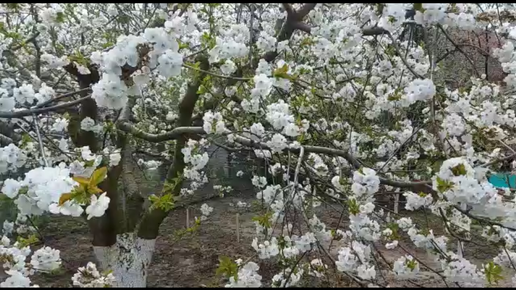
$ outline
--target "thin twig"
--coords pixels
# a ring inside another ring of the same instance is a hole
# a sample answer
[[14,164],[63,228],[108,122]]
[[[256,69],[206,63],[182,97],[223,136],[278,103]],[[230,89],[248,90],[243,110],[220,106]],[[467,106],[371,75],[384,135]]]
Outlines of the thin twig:
[[39,145],[41,154],[45,165],[47,168],[49,165],[47,160],[46,160],[44,148],[38,124],[37,123],[37,118],[35,114],[33,114],[33,118],[35,129],[37,134],[38,140]]
[[183,64],[183,68],[184,67],[201,72],[208,74],[212,76],[221,78],[234,80],[243,81],[249,81],[252,79],[250,78],[243,78],[228,76],[221,75],[211,72],[207,71],[197,68],[190,66],[186,64]]

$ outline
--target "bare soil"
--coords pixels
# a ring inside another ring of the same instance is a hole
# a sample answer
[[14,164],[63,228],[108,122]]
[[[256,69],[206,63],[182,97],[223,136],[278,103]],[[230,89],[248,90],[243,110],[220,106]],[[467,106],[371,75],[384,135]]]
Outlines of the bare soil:
[[[220,256],[228,256],[234,260],[240,258],[244,261],[256,254],[251,245],[256,229],[252,218],[264,212],[256,202],[256,194],[248,178],[227,178],[227,176],[235,176],[238,166],[231,165],[220,168],[211,168],[212,172],[216,173],[217,184],[231,185],[234,191],[223,198],[215,198],[205,202],[215,209],[196,232],[180,237],[180,233],[186,228],[186,208],[181,208],[173,211],[162,224],[151,266],[148,272],[148,287],[222,287],[227,281],[215,275]],[[45,240],[45,244],[60,250],[64,268],[62,272],[56,275],[39,275],[32,280],[40,285],[59,287],[70,287],[71,278],[78,268],[94,260],[88,226],[82,219],[51,215],[40,228]],[[438,276],[421,266],[421,274],[411,281],[401,281],[387,274],[387,267],[392,267],[392,263],[407,252],[420,259],[421,262],[435,269],[440,269],[423,251],[414,248],[410,240],[399,241],[404,249],[387,250],[382,244],[375,245],[382,255],[376,258],[383,271],[377,277],[383,277],[394,287],[415,287],[414,283],[428,287],[442,287],[446,286]],[[340,214],[342,206],[338,204],[323,204],[315,209],[318,218],[331,229],[346,229],[347,215]],[[486,263],[498,254],[494,248],[477,243],[468,243],[464,255],[480,267],[482,263]],[[430,225],[436,235],[446,234],[441,220],[435,216],[418,212],[403,212],[404,216],[410,216],[416,224]],[[329,279],[317,279],[307,278],[301,281],[299,286],[318,287],[322,286],[345,287],[352,285],[348,278],[342,276],[333,276]],[[263,283],[270,283],[272,277],[281,270],[271,261],[254,259],[259,265]],[[158,173],[156,178],[141,178],[138,182],[141,192],[149,193],[160,191],[161,181]],[[200,210],[201,203],[189,207],[189,219],[192,224],[195,217],[201,215]],[[211,183],[195,194],[208,196],[214,195]],[[333,260],[337,258],[339,243],[335,242],[330,250]],[[514,273],[505,273],[500,285],[508,285]],[[232,206],[240,200],[254,206],[244,209]],[[332,261],[321,255],[314,255],[313,258],[322,258],[331,268]],[[237,241],[237,214],[238,212],[239,236]],[[227,155],[216,157],[225,162]],[[452,249],[457,244],[450,241],[449,245]],[[483,241],[474,236],[471,241]],[[335,271],[329,270],[328,275]]]
[[[259,207],[255,205],[247,209],[240,209],[228,204],[243,201],[251,204],[255,197],[248,193],[213,199],[207,202],[214,210],[207,221],[203,223],[197,232],[179,238],[178,233],[186,227],[186,209],[179,209],[171,213],[161,227],[152,264],[149,271],[148,287],[197,287],[201,286],[212,287],[223,286],[225,281],[215,275],[220,256],[228,256],[234,259],[241,258],[245,260],[256,253],[251,246],[255,231],[255,225],[251,218],[261,213]],[[79,219],[57,216],[53,216],[41,231],[45,237],[45,244],[60,250],[65,270],[60,274],[51,276],[41,275],[34,281],[42,285],[56,287],[70,287],[70,279],[78,267],[82,266],[93,259],[89,233],[86,223]],[[415,279],[411,281],[396,280],[385,271],[382,275],[389,281],[391,286],[413,287],[415,283],[429,287],[442,287],[446,286],[436,274],[422,268],[422,273]],[[340,213],[323,205],[317,211],[320,218],[331,228],[345,228],[346,216],[340,221]],[[465,254],[480,266],[497,254],[491,248],[469,245]],[[263,281],[270,281],[273,275],[279,272],[279,268],[269,261],[260,261],[259,266]],[[406,250],[431,267],[438,268],[435,262],[427,258],[425,253],[410,246],[411,242],[402,244]],[[381,251],[383,258],[391,264],[406,252],[400,248],[388,251],[381,245],[377,245]],[[189,217],[192,223],[194,216],[200,216],[200,204],[189,209]],[[303,282],[303,286],[323,286],[312,278]],[[412,219],[421,221],[432,217],[411,213]],[[507,285],[514,273],[507,273],[500,285]],[[239,241],[237,241],[236,224],[237,212],[239,216]],[[331,286],[348,286],[349,281],[340,281],[338,285],[333,282]],[[339,245],[335,245],[331,252],[336,255]],[[435,225],[439,221],[435,218],[429,222]],[[385,266],[385,262],[379,262]]]

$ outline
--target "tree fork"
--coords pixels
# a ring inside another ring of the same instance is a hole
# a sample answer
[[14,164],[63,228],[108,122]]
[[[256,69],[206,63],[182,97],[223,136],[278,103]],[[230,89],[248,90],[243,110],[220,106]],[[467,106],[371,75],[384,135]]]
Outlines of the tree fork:
[[[122,172],[123,160],[121,160],[119,165],[109,171],[106,180],[99,185],[107,194],[111,201],[105,215],[101,217],[89,220],[88,222],[93,238],[92,244],[95,246],[111,246],[116,244],[116,240],[117,228],[121,228],[117,225],[118,217],[118,180]],[[98,141],[93,132],[81,130],[80,125],[81,121],[87,117],[96,120],[98,116],[98,108],[94,99],[88,98],[81,102],[81,107],[79,113],[73,115],[69,123],[68,128],[72,141],[76,147],[88,146],[93,153],[99,151]],[[87,75],[81,75],[74,64],[71,63],[63,68],[76,77],[80,87],[80,96],[85,99],[89,92],[89,88],[100,80],[100,76],[97,68],[91,65],[88,67],[91,73]]]
[[[179,105],[179,118],[177,122],[177,126],[190,126],[192,122],[192,117],[195,106],[199,98],[198,90],[206,74],[207,73],[202,72],[195,72],[198,73],[192,82],[188,86],[186,93]],[[145,239],[155,239],[159,233],[159,227],[168,214],[170,212],[157,208],[148,210],[142,219],[138,231],[138,237]],[[188,139],[189,134],[182,134],[176,140],[173,164],[169,168],[167,175],[167,182],[171,182],[176,178],[181,176],[185,166],[184,157],[181,151]],[[209,68],[209,64],[207,58],[203,56],[198,56],[195,60],[200,62],[200,67],[203,71],[207,71]],[[172,193],[175,196],[179,195],[182,184],[181,180],[175,186]]]

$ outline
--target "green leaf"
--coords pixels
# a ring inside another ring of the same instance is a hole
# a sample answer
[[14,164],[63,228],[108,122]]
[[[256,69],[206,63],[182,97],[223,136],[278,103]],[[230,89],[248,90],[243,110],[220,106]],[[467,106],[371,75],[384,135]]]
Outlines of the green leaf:
[[84,56],[79,50],[75,51],[73,55],[71,55],[68,57],[70,61],[73,61],[83,66],[88,67],[90,62],[88,58]]
[[465,165],[461,163],[461,164],[458,165],[452,168],[451,169],[451,170],[455,177],[456,176],[466,175],[467,171],[466,173]]
[[351,214],[356,215],[360,213],[359,205],[355,199],[349,199],[347,203],[348,205],[348,209]]
[[56,22],[59,23],[64,23],[65,19],[65,16],[63,12],[58,12],[56,16]]
[[498,265],[491,261],[484,267],[486,278],[489,284],[495,283],[498,284],[498,281],[502,280],[503,276],[501,275],[502,271],[502,268]]
[[401,95],[396,93],[393,93],[389,95],[387,99],[389,101],[397,101],[401,99]]
[[124,14],[118,17],[118,22],[122,24],[126,24],[130,23],[131,18],[128,15]]
[[18,10],[19,6],[19,4],[17,3],[7,3],[7,8],[17,11],[15,10]]
[[437,186],[438,191],[442,193],[452,188],[454,184],[452,182],[444,180],[439,177],[438,176],[436,180],[438,185]]
[[169,193],[174,193],[176,187],[181,183],[182,179],[183,178],[179,176],[179,177],[174,178],[170,181],[166,180],[163,187],[162,192],[162,193],[166,194]]
[[189,47],[188,43],[182,42],[178,39],[177,41],[179,46],[179,50],[187,48],[189,48]]
[[289,68],[287,64],[284,64],[282,67],[275,70],[273,76],[277,78],[282,78],[291,80],[295,79],[295,77],[290,75],[287,73]]
[[392,222],[388,224],[387,223],[387,228],[391,230],[392,232],[392,234],[388,237],[393,240],[398,240],[400,238],[399,233],[399,226],[396,222]]
[[20,147],[23,148],[29,143],[33,140],[32,139],[29,134],[25,133],[23,133],[22,136],[21,143]]
[[77,176],[76,177],[72,177],[73,180],[77,182],[81,185],[86,186],[89,184],[90,184],[90,180],[86,178]]
[[107,176],[107,167],[103,167],[96,169],[93,173],[90,179],[89,183],[91,186],[95,186],[101,183]]
[[422,3],[414,3],[413,7],[415,11],[419,11],[419,12],[423,13],[425,12],[425,8],[424,10]]
[[270,222],[270,218],[272,217],[272,212],[266,212],[264,215],[258,216],[253,217],[252,220],[258,222],[260,226],[267,228],[269,228],[272,226]]
[[417,266],[418,265],[417,261],[413,259],[414,260],[408,260],[406,263],[407,268],[412,269],[410,270],[414,270]]
[[238,281],[238,266],[233,260],[226,256],[222,256],[219,260],[219,266],[216,271],[216,275],[220,276],[221,275],[225,276],[226,277],[234,277],[235,281]]
[[375,10],[377,15],[381,15],[383,12],[383,10],[386,5],[383,3],[376,3],[375,8],[376,8]]
[[200,85],[198,91],[197,89],[197,93],[198,95],[202,95],[202,94],[206,93],[206,89],[204,85]]
[[300,47],[313,45],[315,43],[310,37],[306,37],[301,41],[300,46]]
[[114,43],[112,42],[107,42],[101,46],[103,47],[101,48],[105,49],[110,47],[114,45]]
[[151,208],[157,208],[165,211],[169,211],[173,209],[174,205],[174,196],[170,193],[163,195],[159,197],[155,195],[150,195],[149,199],[152,203]]
[[91,194],[99,194],[104,192],[104,191],[97,187],[98,186],[88,185],[87,190],[88,193]]
[[95,160],[90,160],[88,161],[84,160],[85,165],[83,166],[88,167],[90,167],[94,165],[95,164]]
[[30,246],[39,242],[39,240],[35,233],[33,234],[28,237],[29,238],[24,238],[20,236],[18,236],[17,241],[19,243],[18,246],[20,249],[25,247]]
[[387,45],[384,53],[387,55],[391,57],[394,57],[396,53],[396,50],[394,46],[390,44],[388,45]]

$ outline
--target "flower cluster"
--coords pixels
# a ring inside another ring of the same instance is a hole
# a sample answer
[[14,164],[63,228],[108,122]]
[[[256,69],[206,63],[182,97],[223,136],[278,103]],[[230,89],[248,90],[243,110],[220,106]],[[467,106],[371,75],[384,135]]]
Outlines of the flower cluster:
[[204,122],[203,128],[204,130],[207,134],[213,133],[217,134],[221,134],[226,132],[226,128],[221,113],[217,112],[218,113],[213,113],[209,111],[204,114],[203,120]]
[[419,263],[411,256],[410,255],[406,255],[401,257],[394,262],[393,266],[393,270],[397,277],[402,278],[408,278],[412,277],[420,271]]
[[237,278],[236,280],[234,276],[229,278],[229,283],[224,287],[229,288],[256,288],[261,287],[261,283],[262,277],[256,272],[259,270],[259,266],[253,262],[249,262],[243,266],[238,270]]
[[24,166],[27,161],[27,156],[20,148],[15,145],[11,143],[7,146],[3,147],[0,147],[0,173],[6,173],[10,171],[15,171]]
[[193,194],[193,192],[208,181],[206,176],[202,170],[207,164],[209,160],[208,152],[202,152],[204,147],[205,149],[208,145],[207,139],[203,139],[199,141],[200,142],[190,139],[189,139],[185,147],[181,149],[183,155],[184,161],[187,166],[184,170],[183,174],[184,178],[191,181],[189,188],[181,188],[182,194]]
[[72,279],[73,285],[82,288],[102,288],[114,286],[116,282],[116,280],[112,273],[103,274],[98,271],[95,264],[90,262],[84,267],[79,267],[78,272],[73,275]]
[[7,179],[1,191],[9,197],[15,200],[21,215],[40,215],[44,212],[57,205],[61,194],[69,192],[73,189],[76,184],[74,180],[70,177],[70,170],[63,166],[58,167],[44,167],[36,168],[26,173],[24,179],[20,181],[12,179]]
[[51,271],[55,270],[60,267],[61,262],[60,255],[60,251],[53,249],[49,247],[44,247],[36,251],[35,251],[31,258],[31,262],[30,262],[33,266],[33,268],[39,271]]
[[371,250],[369,245],[365,245],[357,241],[353,241],[350,247],[344,247],[339,250],[338,260],[335,263],[339,271],[343,271],[352,273],[356,273],[359,278],[366,280],[370,280],[376,278],[376,273],[375,266],[369,264],[372,259],[371,254]]
[[213,210],[213,208],[208,205],[206,203],[202,205],[200,209],[202,214],[201,219],[201,221],[206,220]]
[[[19,242],[11,243],[11,240],[7,237],[4,223],[4,234],[1,239],[0,248],[0,255],[3,261],[2,267],[7,277],[4,281],[0,283],[0,287],[40,287],[37,285],[31,285],[30,275],[31,276],[38,272],[51,273],[61,267],[60,251],[49,247],[43,247],[37,250],[33,253],[29,246],[26,245]],[[11,228],[8,232],[12,232]]]

